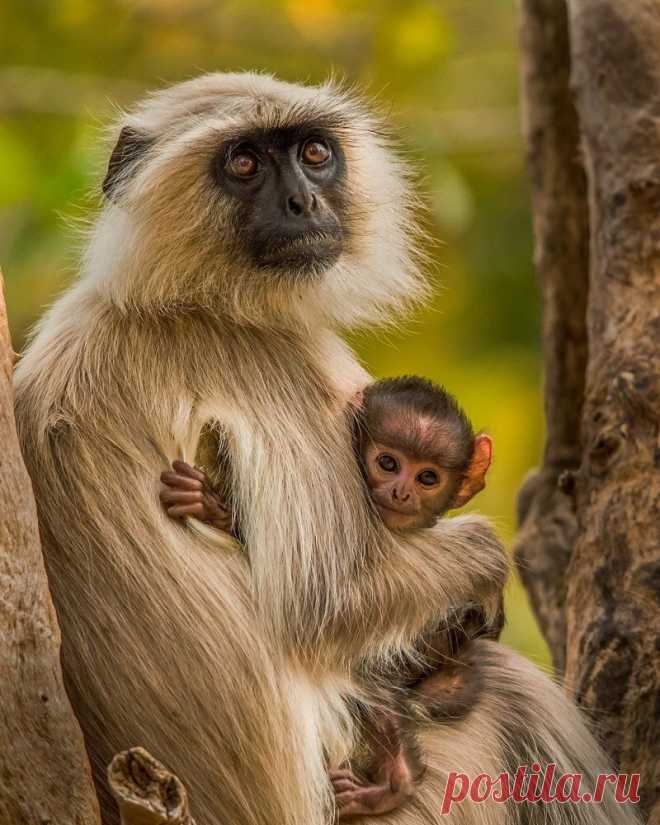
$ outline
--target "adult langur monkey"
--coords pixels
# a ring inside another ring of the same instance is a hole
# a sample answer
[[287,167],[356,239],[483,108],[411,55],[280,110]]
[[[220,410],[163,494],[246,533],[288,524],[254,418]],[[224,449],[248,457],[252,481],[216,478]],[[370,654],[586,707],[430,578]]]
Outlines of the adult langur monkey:
[[[486,523],[474,516],[442,521],[434,528],[400,536],[385,529],[368,505],[343,408],[369,379],[335,330],[379,322],[425,293],[414,259],[415,209],[405,170],[390,152],[380,121],[334,86],[299,87],[254,74],[213,74],[157,92],[124,118],[104,184],[106,200],[83,257],[81,277],[43,319],[16,372],[17,420],[39,508],[45,555],[64,640],[63,659],[68,689],[85,734],[107,824],[117,821],[104,781],[111,754],[135,743],[145,746],[186,782],[199,825],[324,825],[333,817],[327,770],[350,755],[352,733],[344,699],[352,694],[351,667],[366,656],[385,658],[412,645],[418,633],[458,606],[477,603],[491,616],[498,605],[505,569],[499,544]],[[383,821],[414,824],[440,821],[440,795],[448,770],[495,774],[535,760],[591,775],[607,765],[574,709],[542,673],[512,652],[484,640],[481,653],[483,698],[464,720],[429,728],[422,736],[428,774],[415,799]],[[248,556],[166,516],[158,502],[158,477],[177,457],[194,462],[202,431],[218,422],[232,466],[233,494]],[[452,822],[626,822],[630,817],[614,804],[535,808],[465,802],[454,807]]]

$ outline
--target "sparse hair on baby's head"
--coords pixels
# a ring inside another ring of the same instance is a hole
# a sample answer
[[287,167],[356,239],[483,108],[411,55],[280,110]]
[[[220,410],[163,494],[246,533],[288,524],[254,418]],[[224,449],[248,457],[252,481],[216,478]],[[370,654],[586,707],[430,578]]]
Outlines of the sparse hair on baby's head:
[[359,421],[364,436],[372,440],[387,444],[393,441],[409,454],[421,458],[433,459],[450,469],[465,471],[468,467],[473,455],[475,435],[471,422],[455,398],[444,388],[423,377],[415,376],[404,376],[376,381],[364,389]]

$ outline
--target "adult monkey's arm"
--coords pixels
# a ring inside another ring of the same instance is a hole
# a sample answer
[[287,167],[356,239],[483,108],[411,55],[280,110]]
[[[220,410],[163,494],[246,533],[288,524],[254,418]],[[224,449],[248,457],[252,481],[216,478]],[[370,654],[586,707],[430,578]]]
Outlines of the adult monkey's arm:
[[[387,530],[371,507],[353,450],[346,419],[322,408],[313,415],[326,417],[323,432],[308,432],[304,415],[300,417],[299,438],[306,437],[306,450],[292,455],[285,439],[277,429],[278,415],[264,416],[268,428],[264,444],[254,444],[254,433],[241,425],[241,411],[227,420],[223,429],[237,427],[232,461],[237,482],[236,501],[258,607],[270,632],[290,653],[347,664],[394,644],[405,647],[430,624],[436,625],[467,606],[478,606],[488,623],[496,621],[508,570],[507,554],[488,520],[475,514],[440,520],[433,528],[397,534]],[[215,456],[223,456],[219,428],[205,427],[194,460],[212,472]],[[271,375],[268,389],[276,395],[279,381]],[[357,370],[357,364],[344,363],[345,375]],[[303,391],[305,374],[313,372],[313,366],[299,377]],[[273,400],[267,409],[276,411],[279,405]]]

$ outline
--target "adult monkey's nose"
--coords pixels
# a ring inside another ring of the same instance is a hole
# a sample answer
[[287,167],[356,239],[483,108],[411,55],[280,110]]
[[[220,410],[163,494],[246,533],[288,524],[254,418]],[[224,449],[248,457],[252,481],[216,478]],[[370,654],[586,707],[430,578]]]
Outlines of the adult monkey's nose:
[[304,216],[309,217],[312,213],[316,211],[317,205],[317,199],[314,193],[307,191],[299,191],[289,196],[287,200],[287,212],[291,215],[298,217]]

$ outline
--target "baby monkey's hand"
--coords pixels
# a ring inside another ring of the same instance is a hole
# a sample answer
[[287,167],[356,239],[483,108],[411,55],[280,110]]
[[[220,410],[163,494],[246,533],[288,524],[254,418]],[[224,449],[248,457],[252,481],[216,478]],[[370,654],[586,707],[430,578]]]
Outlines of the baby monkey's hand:
[[173,461],[172,470],[161,473],[161,481],[165,486],[160,495],[160,500],[171,518],[180,519],[186,517],[192,517],[225,532],[232,532],[233,515],[229,506],[213,488],[208,478],[201,470],[182,461]]

